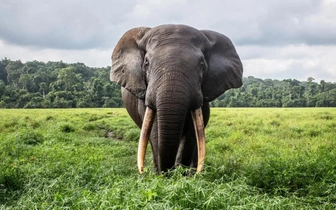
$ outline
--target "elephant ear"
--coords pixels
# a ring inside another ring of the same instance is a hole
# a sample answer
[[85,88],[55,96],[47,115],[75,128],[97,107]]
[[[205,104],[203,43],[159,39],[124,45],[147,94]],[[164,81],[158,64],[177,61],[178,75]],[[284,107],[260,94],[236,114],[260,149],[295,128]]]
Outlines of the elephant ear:
[[141,45],[141,41],[146,33],[150,28],[142,27],[138,27],[140,28],[135,28],[128,31],[121,37],[114,49],[112,56],[112,65],[110,73],[110,79],[112,82],[116,82],[129,91],[138,98],[143,99],[145,98],[146,89],[146,85],[142,71],[142,67],[145,50]]
[[204,74],[202,88],[204,100],[208,102],[213,100],[219,96],[227,90],[233,88],[237,88],[242,86],[242,81],[243,67],[240,59],[230,39],[222,34],[212,31],[204,30],[200,31],[207,37],[210,42],[210,47],[207,51],[206,56],[208,59],[208,71]]

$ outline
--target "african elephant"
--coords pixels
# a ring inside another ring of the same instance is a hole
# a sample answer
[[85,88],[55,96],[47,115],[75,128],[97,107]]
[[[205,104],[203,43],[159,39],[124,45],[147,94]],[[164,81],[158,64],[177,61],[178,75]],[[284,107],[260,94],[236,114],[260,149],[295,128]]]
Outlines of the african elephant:
[[205,154],[205,139],[204,128],[208,123],[210,112],[209,103],[230,88],[239,88],[242,84],[243,69],[241,61],[230,39],[219,33],[207,30],[200,30],[184,25],[163,25],[152,28],[144,27],[134,28],[126,32],[117,43],[112,54],[112,65],[110,73],[110,81],[116,82],[122,86],[122,99],[129,114],[133,120],[141,130],[138,151],[138,172],[143,173],[145,153],[149,139],[153,153],[153,160],[155,168],[158,173],[167,171],[177,165],[182,165],[196,168],[197,173],[202,170]]

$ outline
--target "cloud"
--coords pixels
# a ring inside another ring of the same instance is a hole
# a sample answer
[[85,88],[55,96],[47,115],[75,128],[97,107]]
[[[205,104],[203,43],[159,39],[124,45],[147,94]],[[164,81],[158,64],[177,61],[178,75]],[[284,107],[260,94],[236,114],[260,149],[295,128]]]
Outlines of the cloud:
[[114,40],[122,34],[120,30],[124,31],[130,28],[140,26],[148,26],[153,27],[157,25],[169,23],[183,23],[199,28],[216,30],[234,38],[236,44],[243,45],[257,44],[263,45],[303,43],[311,45],[318,44],[336,44],[336,16],[335,12],[336,4],[331,2],[317,0],[313,1],[301,0],[291,1],[287,0],[275,1],[250,0],[248,4],[244,1],[225,1],[215,0],[210,2],[198,0],[179,0],[166,1],[162,0],[100,1],[65,0],[55,1],[31,0],[33,1],[18,0],[8,1],[0,5],[1,18],[0,25],[0,38],[8,42],[16,44],[63,49],[85,49],[110,47],[111,39]]
[[0,1],[0,58],[19,59],[26,61],[35,59],[44,61],[53,60],[62,60],[66,62],[82,62],[91,66],[103,66],[110,65],[111,52],[119,39],[126,31],[134,27],[145,26],[152,27],[169,23],[186,24],[199,29],[209,29],[225,34],[233,41],[244,64],[246,76],[250,75],[263,78],[297,78],[304,80],[310,76],[315,78],[336,81],[334,60],[336,41],[336,0],[248,0],[211,0],[207,1],[201,0],[107,0],[90,1],[86,0],[61,0],[55,1],[33,0]]
[[242,59],[244,66],[244,75],[252,75],[259,78],[284,79],[293,78],[304,81],[309,77],[313,77],[316,81],[323,80],[331,81],[336,79],[336,64],[332,58],[336,53],[336,48],[333,46],[310,46],[308,45],[301,44],[297,45],[291,45],[279,47],[249,46],[238,47],[238,52]]
[[113,34],[114,29],[123,13],[122,8],[127,9],[128,1],[122,1],[118,2],[118,9],[115,4],[109,5],[104,2],[104,5],[98,2],[88,1],[66,1],[68,0],[52,1],[34,0],[30,1],[19,0],[15,1],[9,1],[0,4],[0,12],[2,17],[0,20],[0,38],[11,44],[31,46],[44,48],[67,49],[88,49],[97,48],[112,47],[109,43],[110,35]]
[[25,46],[21,46],[13,45],[3,42],[2,43],[0,39],[0,49],[6,49],[1,51],[0,52],[0,58],[6,58],[13,60],[20,60],[23,62],[31,61],[34,60],[47,62],[48,61],[61,61],[68,63],[75,63],[80,62],[92,67],[102,67],[111,66],[111,49],[90,49],[84,50],[76,49],[68,50],[64,49],[38,48],[26,48]]
[[295,1],[270,1],[264,2],[259,10],[255,11],[258,14],[244,10],[247,15],[241,15],[245,18],[240,21],[241,27],[236,27],[231,30],[235,32],[231,35],[236,38],[236,44],[241,45],[250,45],[254,44],[259,45],[279,45],[296,44],[321,45],[336,44],[336,13],[332,12],[336,10],[336,3],[331,4],[326,2],[316,0],[316,1],[299,0]]

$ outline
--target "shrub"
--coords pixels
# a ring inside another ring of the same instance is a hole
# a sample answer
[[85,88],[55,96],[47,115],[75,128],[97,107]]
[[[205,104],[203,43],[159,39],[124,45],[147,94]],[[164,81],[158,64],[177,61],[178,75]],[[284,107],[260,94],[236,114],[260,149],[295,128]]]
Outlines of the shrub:
[[25,130],[18,134],[16,138],[17,142],[22,143],[28,145],[35,145],[39,144],[43,142],[43,136],[39,133],[36,132],[32,130]]
[[15,201],[23,188],[24,184],[24,175],[22,171],[17,168],[9,167],[3,168],[5,169],[0,170],[0,208],[3,209],[1,208],[1,204],[10,203],[14,201]]
[[98,126],[94,123],[86,123],[83,127],[84,130],[87,131],[92,131],[98,129]]
[[61,127],[59,127],[61,132],[66,133],[74,132],[75,130],[75,128],[71,125],[68,123],[64,123],[59,126]]

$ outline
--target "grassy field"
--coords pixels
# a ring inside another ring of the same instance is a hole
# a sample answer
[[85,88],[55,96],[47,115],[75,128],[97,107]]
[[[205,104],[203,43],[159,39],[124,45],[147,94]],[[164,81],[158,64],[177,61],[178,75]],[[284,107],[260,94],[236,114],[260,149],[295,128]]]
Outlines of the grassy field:
[[240,109],[236,108],[222,109],[212,109],[210,121],[206,130],[207,140],[207,154],[204,172],[198,175],[182,176],[187,169],[179,168],[165,176],[153,174],[151,151],[147,151],[146,174],[139,176],[136,165],[136,154],[139,131],[128,116],[124,109],[106,109],[0,110],[0,209],[336,209],[336,109],[319,108],[291,109],[254,108]]

